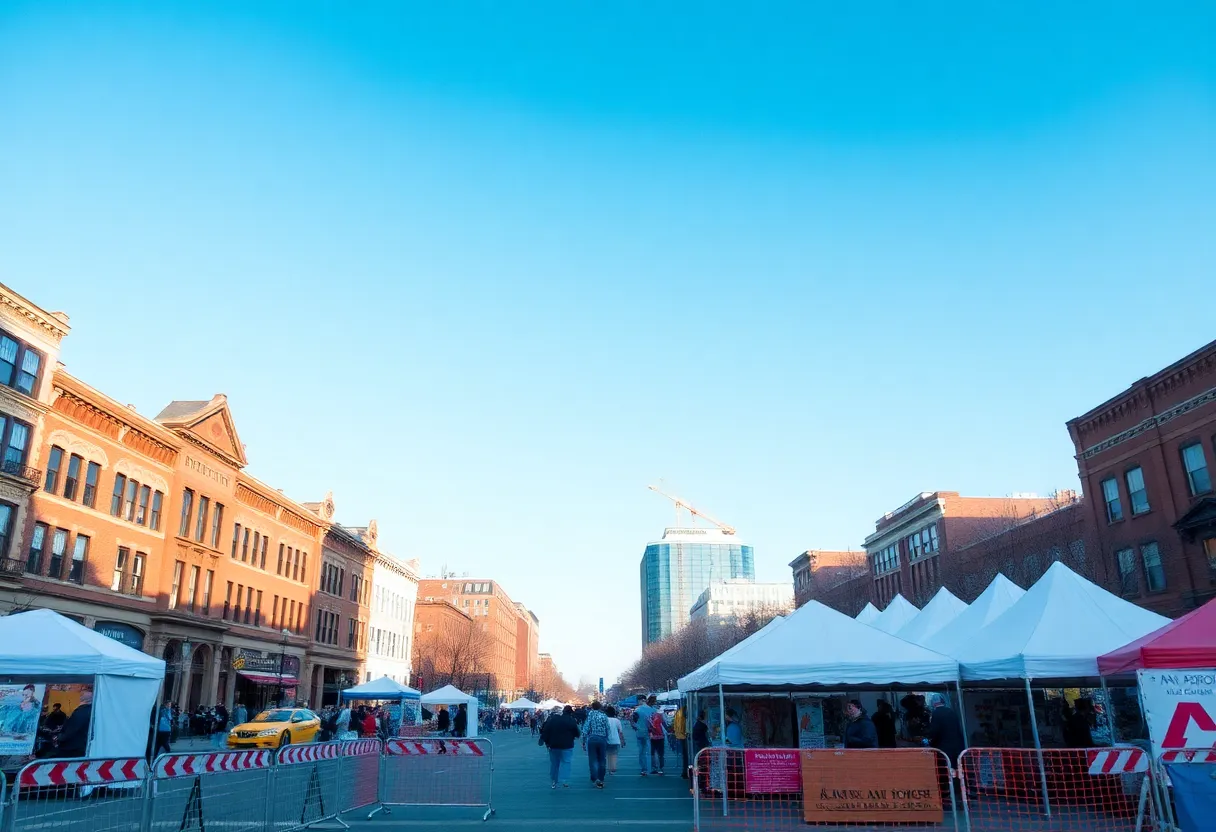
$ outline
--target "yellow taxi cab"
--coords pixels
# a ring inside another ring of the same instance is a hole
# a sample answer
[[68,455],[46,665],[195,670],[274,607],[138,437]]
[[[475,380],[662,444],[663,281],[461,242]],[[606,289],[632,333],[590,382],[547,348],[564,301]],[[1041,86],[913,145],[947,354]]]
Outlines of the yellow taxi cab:
[[315,740],[320,730],[320,718],[308,709],[275,708],[261,712],[250,721],[236,726],[229,733],[227,741],[228,748],[276,748],[295,743],[309,743]]

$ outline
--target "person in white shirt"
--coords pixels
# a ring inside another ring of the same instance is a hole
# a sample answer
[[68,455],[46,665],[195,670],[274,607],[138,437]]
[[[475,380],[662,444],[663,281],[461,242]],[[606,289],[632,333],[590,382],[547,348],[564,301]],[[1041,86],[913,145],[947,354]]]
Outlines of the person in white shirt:
[[336,726],[338,737],[336,738],[341,738],[344,733],[350,731],[351,713],[349,705],[343,705],[337,717]]
[[626,746],[622,724],[613,706],[608,706],[605,710],[609,725],[607,752],[607,768],[609,775],[616,775],[618,756],[620,749]]

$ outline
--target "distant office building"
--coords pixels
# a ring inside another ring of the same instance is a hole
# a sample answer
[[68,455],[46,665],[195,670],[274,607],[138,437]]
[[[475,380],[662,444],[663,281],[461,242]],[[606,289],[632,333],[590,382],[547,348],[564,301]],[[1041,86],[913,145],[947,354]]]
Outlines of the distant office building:
[[794,589],[790,583],[758,583],[744,579],[713,582],[702,592],[690,611],[690,620],[706,619],[712,624],[729,624],[751,611],[787,611],[793,609]]
[[640,564],[641,616],[643,646],[662,640],[687,623],[693,602],[714,582],[738,579],[755,581],[753,549],[733,535],[718,529],[692,528],[667,528],[662,539],[647,545]]

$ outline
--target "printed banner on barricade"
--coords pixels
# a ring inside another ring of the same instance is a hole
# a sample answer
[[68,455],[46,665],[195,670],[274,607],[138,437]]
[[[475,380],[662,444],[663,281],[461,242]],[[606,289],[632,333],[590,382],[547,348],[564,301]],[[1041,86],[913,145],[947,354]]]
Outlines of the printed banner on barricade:
[[439,755],[444,754],[470,756],[483,756],[484,752],[476,740],[448,739],[409,740],[393,738],[386,743],[386,753],[391,756],[410,755]]
[[744,753],[745,783],[747,792],[753,794],[797,794],[801,788],[800,760],[799,751],[794,749],[747,749]]
[[162,755],[152,763],[153,789],[149,821],[151,829],[169,829],[178,832],[205,832],[221,828],[226,832],[264,832],[272,807],[272,781],[274,754],[272,750],[256,750]]
[[367,739],[341,742],[342,765],[341,772],[341,786],[339,794],[340,810],[343,812],[377,803],[379,799],[379,787],[382,745],[380,741],[375,739]]
[[1153,757],[1168,762],[1176,752],[1182,749],[1216,748],[1216,669],[1191,669],[1167,670],[1141,670],[1137,672],[1140,697],[1148,730]]
[[327,742],[283,747],[277,751],[275,763],[271,813],[273,828],[278,832],[282,832],[337,818],[340,811],[341,764],[342,760],[341,743]]
[[471,739],[429,739],[393,738],[386,741],[381,766],[380,811],[387,811],[390,806],[436,806],[484,808],[484,818],[492,814],[491,801],[493,770],[493,747],[489,740],[480,737]]
[[[11,806],[7,807],[8,818],[6,824],[10,832],[29,832],[51,826],[67,828],[79,826],[93,832],[128,832],[142,828],[148,769],[147,761],[141,758],[89,759],[49,759],[28,764],[17,773]],[[96,800],[99,789],[106,797],[102,800]]]
[[939,784],[939,766],[936,752],[913,749],[883,750],[859,751],[835,750],[801,750],[801,765],[804,820],[809,823],[841,822],[860,823],[921,823],[940,824],[944,817],[942,794]]

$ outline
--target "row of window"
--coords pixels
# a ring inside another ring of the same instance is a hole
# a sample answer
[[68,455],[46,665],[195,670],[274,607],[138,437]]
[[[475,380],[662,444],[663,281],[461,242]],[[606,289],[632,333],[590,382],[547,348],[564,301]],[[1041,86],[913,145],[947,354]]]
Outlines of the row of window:
[[371,631],[370,652],[378,656],[401,659],[408,658],[408,640],[399,633],[391,630],[373,627]]
[[[189,567],[188,578],[184,598],[182,597],[183,579],[186,575],[186,562],[180,560],[175,561],[172,586],[168,601],[168,609],[175,609],[181,606],[191,612],[199,611],[203,615],[209,615],[212,590],[214,579],[214,570],[207,570],[204,577],[200,566],[194,565]],[[199,598],[200,584],[202,593],[201,602]]]
[[910,562],[937,553],[939,549],[937,529],[935,523],[921,529],[905,538],[905,544]]
[[[184,488],[178,534],[181,538],[190,538],[213,549],[218,549],[223,521],[224,505],[216,502],[213,509],[211,498],[205,495],[196,495],[192,489]],[[195,504],[197,498],[197,512]]]
[[[95,507],[97,488],[101,467],[97,462],[87,461],[79,454],[70,454],[64,471],[64,458],[66,451],[61,447],[52,445],[49,457],[44,483],[44,490],[53,494],[61,494],[65,499],[76,501],[79,492],[82,504],[91,508]],[[60,490],[60,475],[63,474],[62,490]],[[82,467],[84,472],[82,489]]]
[[44,563],[47,567],[45,575],[51,578],[83,584],[91,537],[77,533],[72,541],[69,558],[69,540],[72,536],[68,529],[52,528],[45,523],[37,522],[34,527],[26,562],[26,572],[37,575],[43,575]]
[[[1196,497],[1213,492],[1212,480],[1203,443],[1196,441],[1180,447],[1179,452],[1190,495]],[[1123,477],[1129,508],[1133,516],[1145,513],[1151,509],[1142,468],[1135,466],[1125,471]],[[1125,518],[1118,480],[1114,476],[1101,480],[1101,486],[1107,521],[1112,524]]]
[[361,605],[366,605],[370,584],[364,576],[359,574],[352,574],[351,579],[351,585],[350,600]]
[[328,562],[323,562],[321,572],[319,589],[323,592],[340,597],[342,594],[345,576],[345,570],[336,565]]
[[386,587],[381,586],[375,589],[373,610],[390,615],[393,619],[406,620],[409,610],[409,599],[399,593],[394,592]]
[[29,345],[5,332],[0,332],[0,384],[13,388],[28,396],[34,397],[43,358],[41,353]]
[[873,570],[876,575],[884,574],[898,569],[900,561],[899,556],[899,543],[896,542],[875,553],[872,557],[873,563]]
[[1136,549],[1129,547],[1116,551],[1116,558],[1119,570],[1122,594],[1126,596],[1140,594],[1140,578],[1142,569],[1147,592],[1160,592],[1166,588],[1166,577],[1159,547],[1156,542],[1148,542],[1139,546],[1139,558]]
[[338,645],[338,640],[340,617],[337,613],[325,610],[320,610],[315,617],[316,621],[314,640],[319,643]]
[[348,631],[347,648],[361,650],[365,649],[366,645],[366,623],[353,618],[348,619],[348,620]]

